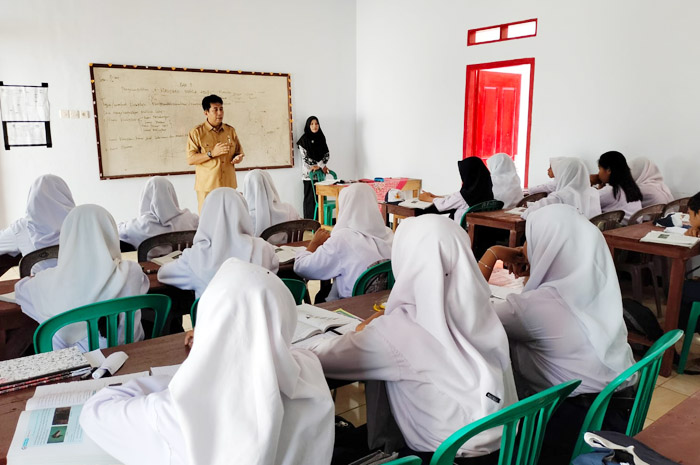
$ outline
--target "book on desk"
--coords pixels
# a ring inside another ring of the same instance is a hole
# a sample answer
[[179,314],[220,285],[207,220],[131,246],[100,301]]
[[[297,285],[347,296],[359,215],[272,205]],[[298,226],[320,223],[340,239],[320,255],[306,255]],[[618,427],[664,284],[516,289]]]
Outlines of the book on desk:
[[346,332],[351,328],[353,329],[362,321],[354,317],[347,316],[347,313],[334,312],[307,304],[302,304],[297,306],[297,325],[292,340],[292,345],[333,329],[343,328],[338,334]]

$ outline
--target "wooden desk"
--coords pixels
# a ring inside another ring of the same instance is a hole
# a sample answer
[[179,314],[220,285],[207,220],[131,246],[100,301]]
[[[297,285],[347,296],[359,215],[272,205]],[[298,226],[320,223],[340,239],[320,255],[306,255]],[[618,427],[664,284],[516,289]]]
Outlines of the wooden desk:
[[336,310],[340,308],[360,318],[365,319],[376,313],[372,306],[379,301],[384,302],[388,300],[391,291],[389,290],[379,292],[327,302],[321,303],[315,306],[332,311]]
[[[685,265],[687,260],[700,253],[700,242],[690,249],[683,247],[670,245],[640,242],[640,239],[650,231],[659,231],[664,228],[654,226],[651,222],[647,222],[602,232],[613,257],[616,249],[626,250],[670,258],[672,262],[669,279],[669,286],[667,304],[664,326],[664,331],[666,332],[677,328],[684,281]],[[673,358],[673,347],[664,353],[660,374],[667,377],[671,374]]]
[[520,215],[506,213],[505,210],[498,210],[498,211],[467,213],[468,230],[471,242],[473,247],[475,243],[476,229],[477,226],[489,227],[499,229],[510,230],[509,241],[509,247],[516,247],[524,234],[526,221],[520,217]]
[[698,430],[700,426],[700,391],[685,400],[654,422],[634,437],[666,457],[681,464],[700,464],[700,442],[698,438]]
[[[337,200],[341,190],[350,184],[320,185],[316,184],[315,187],[318,198],[318,220],[323,226],[324,222],[324,211],[323,209],[325,197],[336,197],[336,212],[339,212],[340,205]],[[412,191],[414,197],[418,197],[420,191],[422,186],[422,181],[419,179],[407,179],[406,184],[400,189],[403,191]]]
[[389,227],[389,215],[394,214],[394,221],[392,224],[392,230],[396,231],[399,219],[404,219],[408,217],[412,217],[419,216],[425,212],[425,209],[414,208],[399,206],[401,205],[384,202],[380,203],[386,226]]

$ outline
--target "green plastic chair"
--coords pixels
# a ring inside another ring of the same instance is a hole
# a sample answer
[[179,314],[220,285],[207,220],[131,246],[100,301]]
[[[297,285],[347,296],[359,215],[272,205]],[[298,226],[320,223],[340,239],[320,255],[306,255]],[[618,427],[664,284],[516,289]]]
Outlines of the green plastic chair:
[[[314,220],[317,220],[318,214],[318,197],[316,194],[315,184],[316,182],[325,180],[326,174],[321,170],[309,172],[309,177],[311,181],[314,197],[316,207],[314,213]],[[336,206],[336,202],[326,200],[324,203],[324,225],[332,226],[333,216],[333,212]],[[328,174],[332,175],[334,179],[337,179],[337,174],[333,171],[329,169]]]
[[678,374],[683,374],[685,369],[690,348],[696,329],[698,320],[700,317],[700,302],[694,302],[692,305],[687,327],[685,331],[685,336],[677,370]]
[[303,281],[295,279],[282,278],[282,280],[292,294],[295,300],[295,303],[298,305],[302,304],[305,295],[307,290],[306,285]]
[[460,222],[460,226],[465,230],[467,226],[466,219],[466,215],[469,213],[483,212],[500,210],[503,209],[504,203],[498,200],[487,200],[489,201],[482,202],[469,207],[467,211],[462,215]]
[[[474,422],[460,429],[445,440],[433,455],[430,465],[452,465],[456,454],[460,447],[470,439],[480,433],[495,427],[503,426],[499,460],[498,465],[535,465],[538,460],[547,424],[553,413],[562,401],[570,395],[582,381],[571,380],[531,396],[490,415]],[[519,444],[516,450],[516,441],[518,432],[520,428]]]
[[118,316],[122,313],[126,313],[125,334],[125,343],[132,343],[134,336],[134,313],[140,309],[153,309],[155,313],[155,318],[152,334],[153,338],[160,336],[171,308],[171,300],[168,296],[157,294],[147,294],[113,299],[82,306],[57,315],[43,322],[36,330],[34,336],[34,345],[36,353],[48,352],[53,350],[53,337],[58,330],[73,323],[86,322],[89,345],[89,351],[99,349],[99,342],[98,319],[105,317],[107,324],[107,337],[108,347],[113,347],[119,345],[118,332]]
[[371,266],[360,275],[353,286],[352,297],[366,294],[369,286],[377,277],[383,274],[387,274],[387,289],[392,289],[395,281],[391,265],[391,260],[387,260],[378,264]]
[[194,328],[196,322],[196,318],[198,303],[200,299],[198,297],[193,303],[191,307],[190,312],[192,327]]
[[399,459],[393,460],[389,462],[383,462],[387,465],[422,465],[422,461],[419,457],[413,456],[408,456]]
[[594,400],[585,418],[572,456],[572,460],[582,454],[593,450],[584,442],[584,433],[591,431],[598,431],[602,428],[604,417],[613,394],[626,380],[639,373],[637,384],[637,391],[625,435],[634,436],[642,430],[657,379],[664,352],[675,344],[680,338],[682,334],[682,330],[674,330],[666,333],[654,343],[641,360],[616,377]]

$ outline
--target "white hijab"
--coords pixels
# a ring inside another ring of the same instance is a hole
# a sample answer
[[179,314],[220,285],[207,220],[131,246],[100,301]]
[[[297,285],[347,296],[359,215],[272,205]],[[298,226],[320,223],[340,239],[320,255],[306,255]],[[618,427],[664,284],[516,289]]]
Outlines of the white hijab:
[[579,158],[565,157],[558,157],[550,160],[552,170],[555,176],[556,184],[555,190],[544,199],[534,203],[522,216],[527,219],[531,213],[544,206],[556,203],[560,203],[573,206],[584,216],[589,219],[601,213],[600,199],[597,190],[590,185],[590,175],[584,163]]
[[521,181],[516,171],[515,165],[512,159],[505,153],[499,153],[494,155],[487,160],[487,165],[490,171],[493,187],[493,194],[495,199],[503,202],[506,209],[514,207],[523,197],[523,192],[521,186]]
[[[414,369],[430,379],[445,394],[462,406],[467,415],[475,421],[517,401],[510,360],[506,333],[490,302],[490,290],[481,273],[473,256],[467,233],[453,221],[439,215],[426,215],[405,219],[398,229],[392,255],[392,267],[396,282],[387,303],[385,315],[371,323],[392,346],[396,348]],[[484,433],[489,442],[497,443],[500,438],[500,429]],[[499,402],[492,400],[492,396],[499,397]]]
[[[194,275],[205,283],[210,282],[222,263],[227,259],[232,257],[270,269],[278,266],[273,246],[262,239],[254,237],[253,225],[243,196],[235,189],[225,187],[216,189],[207,196],[202,209],[199,226],[194,238],[192,247],[185,249],[178,260],[180,264],[188,266]],[[275,263],[267,263],[265,252],[265,248],[273,250],[270,256],[274,259]]]
[[[27,202],[26,215],[24,219],[26,223],[26,231],[33,248],[19,251],[24,255],[39,249],[55,245],[58,243],[62,224],[67,215],[75,206],[71,191],[63,179],[55,175],[42,175],[35,180],[30,189]],[[22,234],[24,228],[20,227],[22,222],[16,222],[11,225],[14,235]],[[25,244],[25,241],[18,241],[19,244]]]
[[140,204],[140,216],[120,226],[120,238],[137,248],[144,240],[157,235],[175,231],[196,230],[198,225],[198,216],[187,209],[180,209],[178,200],[174,187],[170,181],[164,177],[154,176],[147,181],[142,192]]
[[221,267],[200,300],[195,341],[191,352],[169,385],[189,455],[189,463],[196,465],[214,465],[236,463],[251,465],[327,465],[331,459],[334,437],[334,405],[318,359],[309,351],[292,348],[290,344],[297,322],[297,312],[291,294],[278,278],[263,268],[235,259],[228,259]]
[[[111,215],[101,206],[87,204],[75,207],[66,217],[60,236],[58,263],[56,267],[42,271],[28,281],[25,287],[32,300],[34,311],[43,321],[71,309],[92,303],[116,298],[129,283],[129,274],[130,262],[122,261],[116,225]],[[70,346],[86,337],[85,324],[75,324],[62,328],[58,334]]]
[[627,330],[623,320],[622,298],[614,264],[605,240],[600,230],[569,205],[556,204],[547,206],[531,214],[526,224],[527,251],[530,264],[530,277],[523,291],[523,297],[529,291],[544,287],[553,288],[564,302],[579,322],[602,364],[619,374],[630,366],[631,350],[627,343]]
[[354,183],[340,191],[338,200],[339,212],[337,222],[330,236],[341,234],[347,230],[357,232],[375,245],[380,255],[385,256],[390,256],[394,233],[387,227],[379,211],[375,192],[369,185],[362,183]]
[[656,164],[644,157],[639,157],[630,161],[629,165],[632,175],[643,194],[642,207],[663,203],[668,203],[673,200],[673,196],[670,190],[664,182],[663,177]]
[[254,226],[254,235],[259,236],[265,229],[283,222],[301,219],[299,215],[292,205],[282,202],[270,175],[268,172],[257,169],[249,172],[244,179],[243,191]]

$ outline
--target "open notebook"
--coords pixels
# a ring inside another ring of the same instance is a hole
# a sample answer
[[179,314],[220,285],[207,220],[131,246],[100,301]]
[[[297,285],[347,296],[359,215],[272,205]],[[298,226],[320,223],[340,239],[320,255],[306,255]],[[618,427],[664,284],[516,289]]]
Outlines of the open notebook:
[[292,340],[292,344],[302,341],[316,335],[324,333],[331,329],[349,326],[355,327],[359,323],[359,319],[336,312],[329,311],[324,309],[307,304],[297,305],[298,316],[296,329]]
[[295,247],[283,245],[276,248],[275,253],[278,259],[280,264],[283,264],[291,262],[295,260],[295,257],[298,252],[306,250],[306,247]]
[[659,231],[650,231],[645,236],[640,239],[640,242],[646,242],[663,244],[679,246],[688,248],[692,248],[700,239],[700,238],[678,234]]

